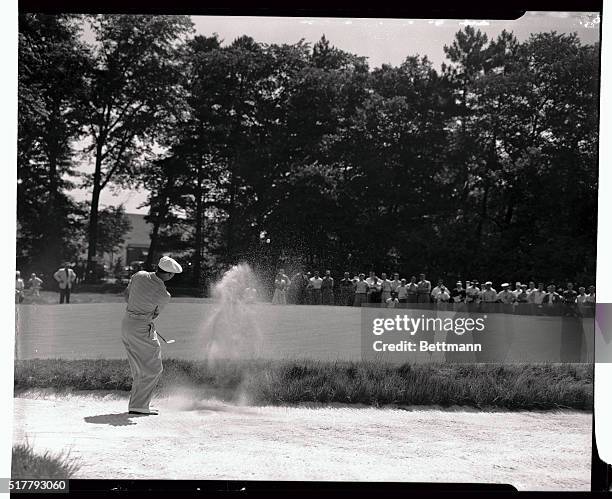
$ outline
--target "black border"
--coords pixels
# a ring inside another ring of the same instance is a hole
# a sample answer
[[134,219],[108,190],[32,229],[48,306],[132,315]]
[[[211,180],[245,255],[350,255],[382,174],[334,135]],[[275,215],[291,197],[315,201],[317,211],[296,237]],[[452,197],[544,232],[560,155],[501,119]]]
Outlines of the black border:
[[[18,13],[34,12],[51,14],[66,13],[91,13],[166,14],[304,17],[412,18],[425,18],[510,20],[519,18],[527,11],[569,11],[602,12],[603,0],[508,0],[497,3],[491,2],[481,5],[472,1],[468,4],[450,0],[430,2],[415,5],[373,4],[358,4],[349,0],[316,0],[293,2],[278,0],[259,1],[255,4],[246,0],[205,1],[189,0],[174,0],[156,4],[154,0],[18,0]],[[528,495],[533,492],[517,492],[512,485],[502,484],[395,482],[300,482],[185,480],[83,480],[69,480],[70,495],[97,496],[156,495],[162,493],[178,492],[185,496],[260,496],[316,494],[326,496],[384,493],[389,497],[404,497],[412,495],[469,497]],[[593,410],[592,441],[591,489],[595,493],[609,490],[612,483],[612,467],[599,458],[595,436],[595,418]],[[594,495],[586,493],[563,493],[578,496]],[[537,493],[538,498],[544,495],[553,497],[553,493]],[[151,466],[156,466],[153,454]]]
[[409,2],[394,4],[390,2],[377,4],[373,2],[360,4],[350,0],[302,0],[289,2],[280,0],[266,0],[255,2],[244,0],[174,0],[165,2],[150,0],[19,0],[18,5],[19,12],[65,13],[133,13],[166,14],[217,15],[234,15],[334,17],[398,18],[497,19],[518,19],[526,10],[557,11],[589,11],[598,12],[602,10],[603,0],[506,0],[502,2],[488,2],[480,5],[476,2],[461,2],[448,0],[429,2],[420,2],[410,6]]

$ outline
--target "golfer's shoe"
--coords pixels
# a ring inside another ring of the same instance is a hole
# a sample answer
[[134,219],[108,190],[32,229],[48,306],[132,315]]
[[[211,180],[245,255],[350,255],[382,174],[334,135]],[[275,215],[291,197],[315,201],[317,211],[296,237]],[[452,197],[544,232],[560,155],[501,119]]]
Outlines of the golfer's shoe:
[[147,410],[129,410],[129,414],[142,415],[158,415],[159,411],[156,409],[149,409]]

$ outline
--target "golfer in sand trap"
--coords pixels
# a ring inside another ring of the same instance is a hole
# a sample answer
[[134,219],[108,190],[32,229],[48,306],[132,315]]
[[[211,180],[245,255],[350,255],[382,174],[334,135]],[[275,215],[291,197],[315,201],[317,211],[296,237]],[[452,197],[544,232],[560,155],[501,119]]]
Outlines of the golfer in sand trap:
[[162,372],[161,348],[155,329],[154,320],[169,301],[170,295],[166,289],[165,282],[169,280],[177,273],[183,272],[181,266],[172,258],[165,256],[160,259],[156,272],[139,271],[132,276],[125,292],[125,296],[127,303],[126,312],[122,324],[122,340],[126,349],[133,380],[128,409],[130,414],[157,415],[158,411],[149,407],[153,391]]

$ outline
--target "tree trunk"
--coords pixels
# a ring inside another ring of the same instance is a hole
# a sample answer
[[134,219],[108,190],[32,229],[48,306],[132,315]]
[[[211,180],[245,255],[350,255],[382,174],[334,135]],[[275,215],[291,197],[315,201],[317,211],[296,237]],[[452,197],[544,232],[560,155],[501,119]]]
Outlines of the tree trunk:
[[201,285],[201,273],[202,251],[202,223],[203,211],[202,194],[203,172],[203,165],[204,157],[202,156],[198,165],[196,190],[195,194],[196,208],[195,233],[195,244],[194,267],[194,271],[193,282],[194,286],[199,288]]
[[153,267],[153,262],[154,254],[157,250],[158,241],[159,237],[159,229],[161,225],[162,216],[159,212],[154,220],[153,226],[150,237],[150,243],[147,256],[145,263],[145,268],[150,271]]
[[229,203],[228,208],[228,217],[226,241],[227,241],[226,248],[226,263],[232,263],[234,248],[233,249],[234,236],[234,224],[235,212],[236,190],[236,174],[235,176],[237,158],[235,163],[234,161],[230,169]]
[[85,280],[90,281],[95,279],[95,267],[97,251],[97,237],[98,215],[98,211],[101,188],[101,170],[102,166],[101,161],[102,147],[99,142],[96,149],[96,158],[91,206],[89,222],[88,239],[87,274]]

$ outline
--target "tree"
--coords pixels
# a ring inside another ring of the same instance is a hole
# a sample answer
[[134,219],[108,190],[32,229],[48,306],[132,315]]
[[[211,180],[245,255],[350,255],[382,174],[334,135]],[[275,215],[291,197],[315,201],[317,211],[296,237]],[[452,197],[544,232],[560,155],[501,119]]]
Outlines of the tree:
[[165,127],[170,125],[175,106],[181,103],[180,89],[177,84],[180,69],[177,48],[183,36],[190,31],[192,24],[188,17],[183,16],[97,15],[90,20],[96,43],[91,49],[93,53],[92,68],[89,79],[87,97],[84,103],[88,113],[86,129],[92,142],[86,152],[93,153],[94,173],[88,176],[86,184],[92,188],[92,193],[88,240],[88,270],[93,269],[98,243],[97,239],[98,209],[101,191],[110,183],[126,186],[134,183],[139,161],[154,146],[156,137]]
[[107,253],[113,255],[125,241],[125,236],[131,228],[131,224],[126,214],[122,204],[117,207],[109,206],[99,211],[97,234],[98,248],[99,254]]
[[31,265],[39,271],[49,272],[63,260],[72,255],[74,239],[78,230],[78,216],[80,209],[64,192],[73,186],[65,177],[74,173],[72,142],[80,136],[82,115],[78,103],[83,94],[87,52],[80,40],[79,17],[64,15],[23,14],[19,18],[18,139],[18,256],[20,265]]

